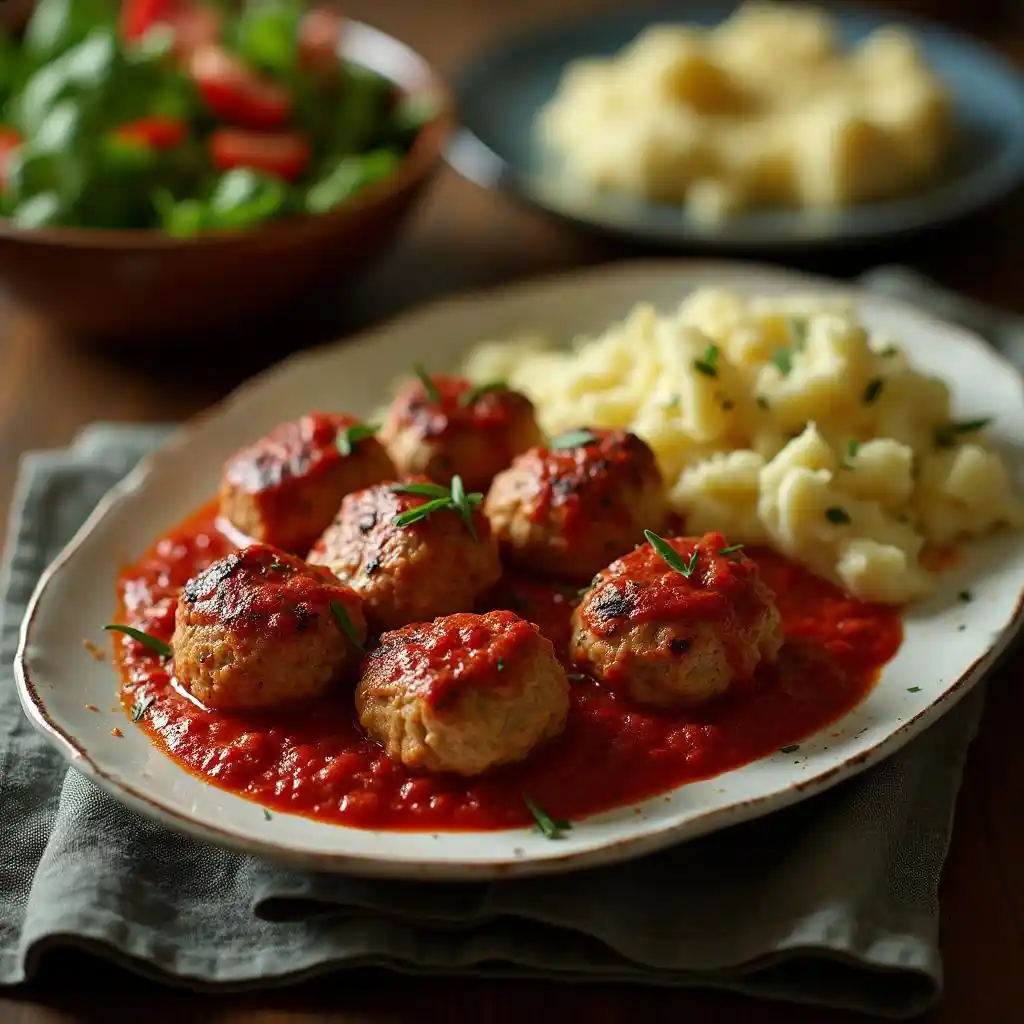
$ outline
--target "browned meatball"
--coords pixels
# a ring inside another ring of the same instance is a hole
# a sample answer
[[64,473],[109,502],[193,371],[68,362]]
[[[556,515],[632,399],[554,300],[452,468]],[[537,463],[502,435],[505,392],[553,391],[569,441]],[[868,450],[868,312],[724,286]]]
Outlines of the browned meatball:
[[437,482],[447,485],[457,473],[470,491],[486,491],[493,477],[508,466],[514,456],[541,440],[532,403],[525,395],[496,384],[475,388],[467,381],[457,377],[435,375],[429,378],[433,391],[430,395],[423,380],[413,381],[400,391],[390,406],[381,436],[395,465],[403,475],[424,475]]
[[[310,562],[324,565],[362,596],[367,621],[375,632],[472,608],[477,598],[497,582],[501,572],[497,543],[486,519],[475,507],[481,496],[469,495],[474,511],[463,516],[450,504],[406,525],[399,525],[399,518],[411,513],[450,491],[420,477],[402,484],[383,484],[346,496],[334,521],[310,553]],[[425,484],[428,494],[407,493],[406,488],[422,489]]]
[[485,511],[507,558],[521,566],[546,575],[586,579],[642,540],[644,528],[659,529],[666,513],[663,482],[651,449],[634,434],[617,430],[579,429],[554,439],[546,446],[537,446],[515,458],[511,467],[496,477],[486,498]]
[[383,634],[379,646],[365,660],[362,678],[356,690],[356,705],[363,728],[383,745],[389,756],[412,768],[471,775],[525,758],[537,744],[563,730],[569,703],[569,686],[565,671],[557,661],[551,643],[540,634],[538,627],[505,610],[481,615],[462,613]]
[[774,661],[782,643],[779,614],[772,591],[760,579],[756,565],[716,532],[701,538],[680,538],[664,541],[675,554],[675,569],[648,542],[601,571],[573,615],[570,651],[574,661],[608,686],[625,692],[637,702],[663,707],[695,705],[720,695],[734,683],[749,680],[760,661]]
[[235,453],[225,464],[220,493],[220,513],[247,537],[304,555],[331,521],[346,493],[395,477],[394,466],[380,442],[374,436],[365,436],[365,428],[349,415],[312,413],[280,425],[269,435]]
[[219,559],[185,585],[179,599],[172,642],[175,674],[179,682],[204,704],[212,708],[245,709],[290,705],[319,695],[344,676],[357,671],[366,628],[359,597],[325,569],[311,567],[298,558],[265,545],[253,545]]

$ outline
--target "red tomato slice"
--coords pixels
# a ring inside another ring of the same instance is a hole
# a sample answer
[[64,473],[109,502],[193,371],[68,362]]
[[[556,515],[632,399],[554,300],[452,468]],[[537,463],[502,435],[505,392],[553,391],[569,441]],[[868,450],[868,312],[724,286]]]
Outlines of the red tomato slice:
[[310,146],[305,137],[296,133],[269,134],[231,129],[221,129],[211,133],[209,146],[212,163],[221,171],[242,167],[262,172],[288,180],[294,180],[305,170],[310,158]]
[[180,0],[122,0],[120,16],[121,33],[124,40],[131,41],[141,38],[156,24],[167,21],[169,17],[179,5]]
[[151,116],[124,124],[117,128],[115,133],[118,137],[143,144],[155,150],[163,150],[172,148],[184,141],[188,132],[187,124],[182,120],[160,116]]
[[228,122],[249,128],[271,130],[284,126],[290,118],[292,107],[291,99],[286,90],[250,70],[241,62],[218,46],[205,46],[193,51],[189,61],[189,71],[208,109],[216,116]]
[[9,158],[21,144],[22,136],[16,129],[0,126],[0,190],[6,185],[6,166]]
[[301,20],[299,30],[299,57],[302,68],[318,76],[332,74],[339,69],[338,47],[344,25],[344,18],[336,12],[315,8],[307,12]]

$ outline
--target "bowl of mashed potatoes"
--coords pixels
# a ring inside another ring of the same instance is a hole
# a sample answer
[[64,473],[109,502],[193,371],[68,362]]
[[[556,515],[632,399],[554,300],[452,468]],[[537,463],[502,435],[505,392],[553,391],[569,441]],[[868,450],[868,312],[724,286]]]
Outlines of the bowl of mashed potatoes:
[[541,29],[503,44],[463,72],[457,83],[464,128],[449,156],[457,169],[485,184],[507,186],[554,212],[589,225],[659,241],[752,245],[842,241],[888,236],[944,222],[977,208],[1014,187],[1024,174],[1024,86],[1014,71],[975,41],[926,23],[852,10],[752,0],[740,5],[720,2],[622,12],[577,24]]

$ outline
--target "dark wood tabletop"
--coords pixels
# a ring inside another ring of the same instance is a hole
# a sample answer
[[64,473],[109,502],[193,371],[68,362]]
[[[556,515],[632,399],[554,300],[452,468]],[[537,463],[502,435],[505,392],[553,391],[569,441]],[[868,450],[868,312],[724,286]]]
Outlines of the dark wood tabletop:
[[[289,314],[254,336],[224,338],[217,351],[204,351],[205,373],[171,371],[156,362],[112,356],[55,335],[0,299],[0,496],[10,496],[20,455],[26,450],[66,444],[81,426],[95,420],[183,420],[215,401],[248,375],[296,347],[337,338],[430,298],[498,282],[647,253],[575,232],[504,198],[487,194],[445,170],[396,248],[357,287],[318,306]],[[0,995],[0,1021],[23,1024],[75,1021],[201,1021],[294,1024],[328,1021],[365,1024],[591,1020],[595,1024],[634,1017],[652,1022],[686,1020],[695,1024],[855,1024],[869,1018],[708,993],[542,983],[410,979],[369,972],[347,973],[304,986],[255,995],[196,995],[156,985],[72,952],[49,957],[33,985]],[[969,759],[941,893],[941,942],[946,971],[945,993],[939,1005],[920,1019],[931,1024],[1011,1024],[1024,1012],[1024,774],[1022,654],[992,680],[987,713]],[[970,221],[908,243],[803,257],[798,267],[844,277],[881,262],[905,261],[971,296],[1024,312],[1024,194]],[[347,12],[402,37],[447,73],[476,48],[516,25],[612,5],[608,0],[388,0],[348,0]],[[1024,60],[1024,21],[1017,0],[920,0],[893,6],[935,14],[989,38],[1017,60]]]

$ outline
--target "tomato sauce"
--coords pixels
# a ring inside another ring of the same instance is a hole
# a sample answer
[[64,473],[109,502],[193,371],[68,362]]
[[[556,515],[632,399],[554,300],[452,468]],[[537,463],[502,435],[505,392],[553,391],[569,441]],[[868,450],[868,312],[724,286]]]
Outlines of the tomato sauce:
[[[350,687],[295,712],[227,714],[204,710],[177,686],[166,661],[126,635],[114,637],[123,704],[156,745],[199,778],[272,808],[354,827],[438,831],[522,827],[533,822],[522,796],[527,793],[555,818],[576,818],[633,802],[733,769],[803,740],[846,713],[868,693],[881,666],[898,650],[902,633],[897,609],[861,603],[770,551],[749,551],[767,585],[775,591],[787,640],[776,664],[758,669],[754,687],[698,709],[669,713],[641,709],[572,671],[572,703],[565,732],[526,761],[473,779],[414,773],[389,758],[363,734],[356,720]],[[158,541],[147,555],[120,576],[121,620],[169,641],[179,592],[188,579],[234,548],[216,529],[216,507],[212,503]],[[489,607],[513,610],[538,625],[564,658],[569,638],[569,616],[578,599],[576,588],[508,575],[489,599]]]

